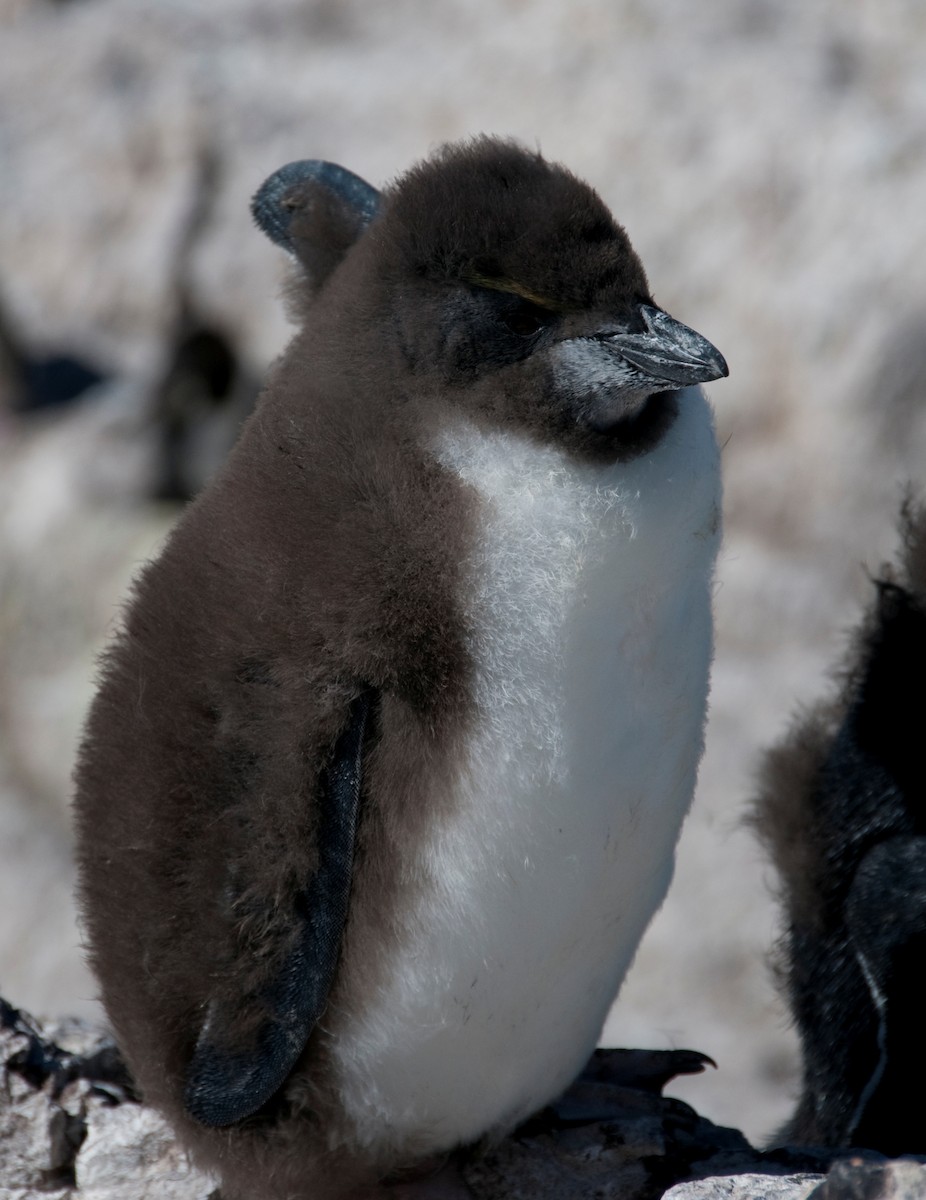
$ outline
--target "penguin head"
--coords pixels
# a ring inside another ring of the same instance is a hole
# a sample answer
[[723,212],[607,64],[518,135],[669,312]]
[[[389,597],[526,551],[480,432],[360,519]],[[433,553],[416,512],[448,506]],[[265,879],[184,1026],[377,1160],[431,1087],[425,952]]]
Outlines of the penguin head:
[[627,236],[595,192],[569,172],[512,142],[485,137],[445,147],[410,171],[382,194],[332,164],[293,164],[283,170],[301,178],[302,197],[325,190],[324,203],[297,199],[295,221],[277,217],[281,192],[270,179],[254,201],[258,224],[304,263],[323,257],[316,244],[327,236],[320,221],[306,222],[305,211],[339,213],[327,258],[341,322],[347,324],[352,358],[387,360],[404,396],[458,407],[480,421],[525,430],[540,440],[561,444],[584,456],[628,459],[651,448],[671,424],[681,388],[727,375],[725,359],[709,342],[655,305],[642,265]]

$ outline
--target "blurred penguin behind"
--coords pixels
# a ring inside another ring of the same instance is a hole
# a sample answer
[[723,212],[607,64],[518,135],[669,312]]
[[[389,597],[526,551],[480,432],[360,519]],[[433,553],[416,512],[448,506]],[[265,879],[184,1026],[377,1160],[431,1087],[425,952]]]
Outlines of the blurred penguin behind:
[[679,828],[691,801],[701,750],[712,644],[711,591],[720,520],[719,460],[710,410],[697,384],[728,373],[712,344],[658,308],[631,243],[596,194],[567,171],[510,142],[484,138],[444,148],[381,194],[345,169],[311,160],[282,167],[255,196],[257,224],[297,261],[291,301],[301,323],[223,471],[187,510],[160,558],[141,573],[121,632],[106,655],[76,774],[81,896],[91,957],[114,1030],[147,1101],[161,1108],[200,1163],[221,1173],[225,1200],[379,1196],[391,1175],[510,1129],[562,1092],[587,1062],[644,930],[668,889]]
[[800,1037],[803,1061],[802,1093],[796,1111],[777,1141],[872,1148],[889,1155],[926,1153],[926,1130],[916,1095],[926,1061],[922,1019],[924,987],[922,966],[926,952],[926,769],[924,765],[922,685],[926,674],[926,507],[907,502],[902,517],[903,546],[899,565],[882,568],[873,602],[856,632],[834,695],[799,715],[787,737],[766,756],[752,820],[778,872],[784,927],[775,964]]

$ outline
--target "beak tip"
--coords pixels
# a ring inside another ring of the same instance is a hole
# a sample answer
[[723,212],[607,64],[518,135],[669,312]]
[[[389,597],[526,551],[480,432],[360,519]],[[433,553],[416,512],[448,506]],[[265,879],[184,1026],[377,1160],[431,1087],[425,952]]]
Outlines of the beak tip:
[[729,377],[729,367],[724,356],[715,346],[700,335],[694,333],[694,338],[697,339],[692,356],[694,362],[699,363],[701,370],[699,382],[706,383]]
[[683,386],[705,383],[728,377],[729,369],[725,358],[715,346],[700,334],[679,322],[663,311],[643,304],[640,310],[647,334],[620,334],[613,339],[614,348],[642,372],[650,374],[654,379]]

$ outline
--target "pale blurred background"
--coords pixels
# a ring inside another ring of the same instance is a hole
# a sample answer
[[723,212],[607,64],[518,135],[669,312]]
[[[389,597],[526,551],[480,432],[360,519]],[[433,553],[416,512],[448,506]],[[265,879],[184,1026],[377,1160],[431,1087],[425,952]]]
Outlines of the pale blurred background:
[[[926,9],[921,0],[430,0],[159,0],[0,0],[0,302],[7,334],[0,358],[0,992],[35,1013],[96,1013],[93,982],[81,964],[72,899],[69,774],[97,654],[133,572],[156,548],[179,509],[169,496],[198,485],[289,331],[279,297],[285,258],[250,225],[248,198],[267,174],[292,158],[329,157],[382,185],[440,142],[484,131],[514,135],[591,181],[629,230],[660,303],[723,349],[732,377],[711,387],[725,449],[726,539],[717,586],[718,639],[707,753],[671,896],[647,936],[606,1032],[612,1044],[696,1047],[716,1057],[721,1070],[671,1088],[711,1117],[762,1139],[787,1115],[796,1089],[796,1047],[764,962],[777,925],[768,871],[742,821],[759,752],[782,732],[797,701],[816,697],[870,588],[868,573],[891,553],[902,482],[926,477]],[[69,353],[109,378],[70,405],[30,413],[18,358],[24,349],[36,360]],[[205,418],[180,436],[168,471],[165,426],[188,383],[176,351],[188,334],[213,352],[212,401],[194,397]]]

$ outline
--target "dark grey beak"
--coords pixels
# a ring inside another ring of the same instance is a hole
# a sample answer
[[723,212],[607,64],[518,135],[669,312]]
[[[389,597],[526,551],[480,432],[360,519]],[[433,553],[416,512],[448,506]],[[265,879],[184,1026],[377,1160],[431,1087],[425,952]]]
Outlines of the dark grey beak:
[[713,345],[698,333],[659,310],[643,304],[639,310],[646,328],[646,333],[620,333],[609,335],[602,339],[629,363],[657,381],[680,386],[686,386],[706,382],[727,376],[729,372],[725,359]]

